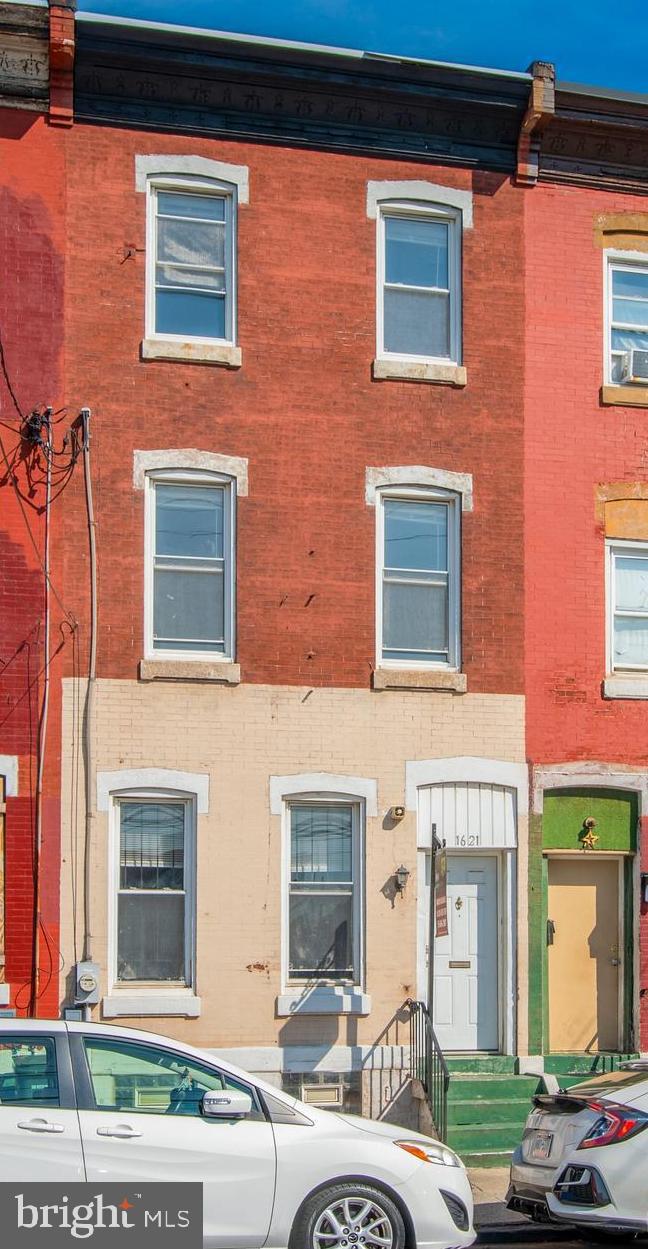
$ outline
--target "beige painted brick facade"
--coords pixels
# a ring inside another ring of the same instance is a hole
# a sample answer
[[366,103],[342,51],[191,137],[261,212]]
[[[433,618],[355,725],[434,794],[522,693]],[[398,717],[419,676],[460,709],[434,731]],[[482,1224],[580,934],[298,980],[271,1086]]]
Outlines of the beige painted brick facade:
[[[129,1024],[162,1031],[196,1044],[212,1047],[375,1044],[405,998],[416,995],[416,814],[411,812],[395,827],[384,817],[391,806],[405,802],[405,761],[469,755],[520,763],[524,761],[524,698],[517,696],[357,690],[241,685],[232,689],[201,684],[100,680],[95,701],[94,760],[97,772],[154,767],[209,774],[209,811],[197,820],[197,928],[196,991],[202,1001],[201,1018],[128,1019]],[[275,1006],[281,987],[281,818],[270,812],[269,777],[306,772],[343,774],[377,780],[378,817],[366,820],[366,990],[372,998],[368,1017],[276,1017]],[[65,682],[63,788],[62,948],[65,961],[62,983],[75,959],[74,914],[77,954],[81,948],[83,812],[74,827],[70,797],[74,787],[83,689]],[[102,994],[107,991],[108,814],[99,811],[93,820],[91,913],[95,958],[102,968]],[[518,974],[520,991],[525,997],[526,922],[519,913]],[[389,879],[402,861],[412,873],[404,895],[390,897]],[[519,827],[521,880],[526,869],[526,827]],[[525,890],[519,889],[520,906],[526,911]],[[521,999],[519,1019],[527,1018]]]

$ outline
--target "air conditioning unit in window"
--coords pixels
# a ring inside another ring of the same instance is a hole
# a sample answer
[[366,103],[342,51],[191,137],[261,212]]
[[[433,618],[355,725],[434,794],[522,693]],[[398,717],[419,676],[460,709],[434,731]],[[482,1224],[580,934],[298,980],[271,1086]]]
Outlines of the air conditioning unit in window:
[[623,366],[623,381],[648,384],[648,350],[644,349],[632,349],[625,354]]

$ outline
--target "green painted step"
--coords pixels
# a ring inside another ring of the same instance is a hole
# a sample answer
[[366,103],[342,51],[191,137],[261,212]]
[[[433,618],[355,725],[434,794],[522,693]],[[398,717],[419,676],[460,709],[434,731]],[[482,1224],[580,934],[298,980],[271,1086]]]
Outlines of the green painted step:
[[467,1167],[479,1168],[488,1167],[507,1167],[511,1164],[512,1151],[485,1151],[481,1152],[463,1152],[462,1159]]
[[516,1122],[521,1129],[531,1109],[531,1100],[526,1098],[513,1100],[504,1098],[477,1103],[473,1101],[454,1101],[448,1104],[448,1126],[481,1126],[485,1121],[489,1124],[511,1123]]
[[518,1060],[515,1056],[501,1055],[485,1055],[478,1056],[469,1055],[463,1056],[455,1055],[450,1057],[446,1056],[446,1064],[451,1074],[455,1072],[496,1074],[508,1073],[515,1074],[518,1068]]
[[541,1082],[537,1076],[519,1076],[473,1075],[462,1073],[451,1073],[448,1094],[448,1102],[471,1100],[475,1102],[487,1102],[507,1099],[518,1100],[524,1097],[530,1100],[536,1092],[541,1091]]
[[505,1152],[514,1149],[520,1142],[522,1131],[520,1122],[506,1122],[494,1124],[490,1123],[467,1126],[449,1126],[447,1133],[447,1144],[463,1158],[466,1153],[489,1151]]
[[550,1074],[572,1076],[580,1075],[582,1079],[606,1073],[616,1069],[623,1063],[638,1058],[639,1054],[625,1054],[609,1053],[581,1054],[554,1054],[546,1055],[544,1059],[545,1071]]

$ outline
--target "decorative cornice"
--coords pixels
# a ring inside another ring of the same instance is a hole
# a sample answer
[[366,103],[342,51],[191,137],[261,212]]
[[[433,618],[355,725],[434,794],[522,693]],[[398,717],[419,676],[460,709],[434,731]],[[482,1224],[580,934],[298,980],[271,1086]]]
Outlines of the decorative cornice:
[[49,97],[48,8],[35,5],[2,3],[0,7],[0,104],[39,111],[46,111]]

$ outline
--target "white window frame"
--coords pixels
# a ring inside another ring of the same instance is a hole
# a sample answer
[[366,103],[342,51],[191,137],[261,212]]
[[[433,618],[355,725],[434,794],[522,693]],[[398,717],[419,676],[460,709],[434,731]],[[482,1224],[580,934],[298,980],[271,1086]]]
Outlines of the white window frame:
[[[236,480],[229,475],[206,471],[183,468],[148,471],[145,476],[144,613],[145,659],[150,660],[200,661],[232,663],[235,659],[236,613],[235,607],[236,567]],[[224,529],[223,544],[225,565],[224,578],[224,604],[225,648],[223,652],[203,650],[194,651],[166,649],[153,647],[155,527],[155,487],[159,484],[208,486],[224,488]]]
[[648,560],[648,542],[627,540],[609,539],[606,543],[606,580],[607,626],[606,630],[607,672],[612,675],[648,674],[648,662],[644,665],[617,665],[614,659],[614,641],[616,608],[615,597],[615,560],[617,555],[632,554]]
[[[611,340],[613,324],[613,274],[615,270],[625,269],[636,272],[640,272],[648,275],[648,254],[641,252],[614,250],[608,250],[603,253],[604,271],[604,376],[606,385],[627,386],[632,389],[633,385],[642,385],[628,381],[612,381],[612,351]],[[634,325],[634,330],[642,328]]]
[[[413,486],[386,486],[376,489],[376,576],[376,667],[386,669],[461,672],[461,496],[452,491]],[[384,503],[391,500],[415,501],[447,504],[448,510],[448,617],[449,649],[448,662],[387,659],[383,658],[383,583],[385,530],[384,525]]]
[[[365,883],[364,879],[366,810],[364,802],[354,795],[317,791],[284,796],[282,819],[282,969],[281,980],[283,993],[292,995],[312,992],[316,995],[327,989],[363,989],[365,980]],[[354,882],[353,901],[353,955],[356,974],[354,980],[322,977],[312,981],[289,978],[291,851],[291,808],[310,805],[329,806],[342,805],[352,809],[353,863]]]
[[[142,990],[157,997],[179,993],[184,994],[195,989],[196,943],[196,867],[197,813],[195,796],[174,790],[136,788],[111,794],[109,818],[108,925],[108,971],[110,991],[116,995],[133,996],[133,992]],[[183,981],[137,980],[119,980],[118,975],[118,896],[120,889],[120,806],[122,802],[176,803],[185,809],[184,868],[185,898],[185,977]]]
[[[145,339],[160,342],[235,346],[237,341],[237,219],[238,196],[236,184],[205,177],[157,174],[148,177],[146,187],[146,209],[147,223],[146,246],[146,278]],[[158,191],[190,194],[195,193],[206,194],[225,199],[225,313],[226,337],[215,337],[161,333],[156,330],[155,309],[155,284],[157,249],[157,195]]]
[[[461,209],[446,205],[403,200],[380,201],[377,214],[376,311],[377,359],[388,361],[404,360],[449,365],[460,365],[462,361],[462,214]],[[384,302],[386,249],[385,240],[385,220],[393,218],[436,220],[448,225],[449,334],[450,338],[450,356],[431,356],[412,353],[397,353],[386,351],[384,344]]]

